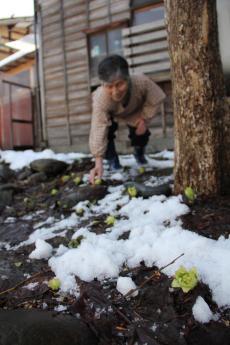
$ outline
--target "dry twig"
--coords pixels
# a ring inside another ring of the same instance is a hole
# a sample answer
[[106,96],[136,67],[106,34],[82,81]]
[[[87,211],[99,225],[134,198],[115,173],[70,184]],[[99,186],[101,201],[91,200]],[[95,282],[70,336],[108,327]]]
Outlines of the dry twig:
[[185,254],[183,253],[177,257],[172,261],[166,265],[161,267],[159,270],[155,271],[154,272],[151,276],[144,281],[141,285],[136,288],[131,290],[126,294],[122,297],[126,297],[125,298],[129,296],[135,292],[139,290],[155,277],[156,273],[159,273],[160,272],[167,267],[171,265],[181,257]]
[[47,273],[51,271],[51,269],[47,269],[49,270],[39,272],[24,280],[16,284],[15,286],[1,292],[0,291],[0,296],[4,294],[8,293],[15,290],[17,288],[24,285],[26,283],[32,280],[38,276],[42,274]]

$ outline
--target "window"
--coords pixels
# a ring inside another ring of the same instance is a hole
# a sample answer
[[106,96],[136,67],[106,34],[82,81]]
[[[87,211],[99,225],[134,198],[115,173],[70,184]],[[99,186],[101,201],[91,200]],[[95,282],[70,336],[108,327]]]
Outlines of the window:
[[99,33],[93,34],[89,36],[89,47],[90,69],[90,73],[91,79],[97,78],[97,68],[100,61],[108,55],[113,54],[117,54],[121,55],[123,54],[122,49],[122,39],[121,28],[117,29],[112,29],[104,31]]
[[133,15],[133,26],[135,26],[152,22],[159,20],[164,19],[164,7],[162,3],[157,4],[159,5],[150,6],[152,7],[147,7],[136,10],[134,10]]

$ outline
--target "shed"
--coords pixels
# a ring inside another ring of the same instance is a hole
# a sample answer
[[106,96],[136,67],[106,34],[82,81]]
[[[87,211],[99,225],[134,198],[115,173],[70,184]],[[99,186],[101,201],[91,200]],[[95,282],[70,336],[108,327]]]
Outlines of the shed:
[[[129,61],[132,73],[148,73],[164,89],[168,96],[165,106],[154,120],[152,126],[152,139],[149,146],[150,151],[172,146],[172,117],[171,102],[170,69],[167,48],[166,32],[163,19],[164,15],[163,1],[149,0],[137,1],[119,0],[35,0],[36,31],[39,37],[39,69],[42,107],[42,119],[43,137],[48,146],[56,150],[74,150],[88,152],[88,140],[91,118],[91,93],[100,84],[96,76],[96,69],[99,61],[108,54],[115,53],[124,55]],[[118,133],[118,152],[129,152],[130,146],[125,126]]]
[[[35,29],[39,37],[39,75],[41,94],[42,126],[43,139],[48,146],[56,150],[66,151],[73,150],[88,152],[88,139],[91,117],[91,93],[99,84],[96,74],[97,66],[100,60],[109,54],[116,53],[123,55],[129,61],[131,73],[146,73],[161,86],[168,96],[161,110],[152,123],[151,130],[152,134],[149,146],[149,151],[154,151],[173,147],[173,122],[170,71],[167,38],[164,20],[164,5],[163,0],[35,0]],[[229,0],[217,0],[219,17],[222,24],[219,28],[223,31],[229,21],[226,13],[226,5],[229,9]],[[127,138],[127,129],[123,127],[117,138],[119,152],[129,152],[130,144]],[[221,44],[221,50],[226,52],[226,44]],[[227,55],[222,53],[226,65]],[[223,34],[220,41],[223,43]]]
[[38,140],[38,125],[39,121],[35,118],[34,96],[35,92],[35,46],[33,43],[34,37],[32,33],[18,40],[6,43],[6,46],[16,50],[16,46],[19,50],[11,55],[0,61],[0,147],[3,149],[25,149],[40,145],[40,140]]

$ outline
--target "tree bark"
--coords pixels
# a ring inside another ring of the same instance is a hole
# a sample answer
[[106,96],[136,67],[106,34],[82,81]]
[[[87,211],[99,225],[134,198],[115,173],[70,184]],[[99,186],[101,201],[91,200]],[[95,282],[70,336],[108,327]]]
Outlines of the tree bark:
[[197,194],[209,196],[218,194],[229,187],[229,178],[230,156],[228,151],[229,147],[229,115],[226,109],[226,103],[224,81],[221,62],[219,53],[216,5],[216,0],[198,0],[194,1],[174,0],[165,0],[165,4],[167,16],[167,25],[172,74],[173,102],[175,133],[175,166],[174,170],[175,184],[175,193],[181,193],[186,187],[191,186]]

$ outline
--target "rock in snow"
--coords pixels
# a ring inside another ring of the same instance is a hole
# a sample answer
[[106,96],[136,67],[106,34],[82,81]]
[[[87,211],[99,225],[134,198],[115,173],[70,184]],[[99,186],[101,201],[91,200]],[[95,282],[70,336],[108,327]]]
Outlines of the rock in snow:
[[30,165],[31,169],[36,172],[42,172],[48,175],[55,176],[60,173],[61,173],[66,169],[68,165],[65,162],[54,159],[39,159],[32,161]]

